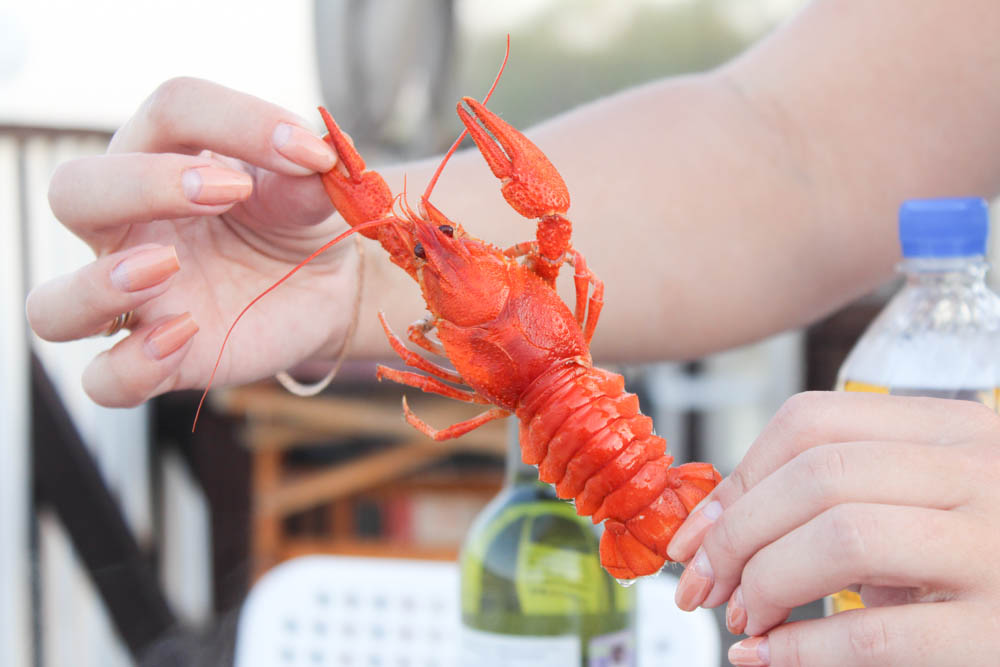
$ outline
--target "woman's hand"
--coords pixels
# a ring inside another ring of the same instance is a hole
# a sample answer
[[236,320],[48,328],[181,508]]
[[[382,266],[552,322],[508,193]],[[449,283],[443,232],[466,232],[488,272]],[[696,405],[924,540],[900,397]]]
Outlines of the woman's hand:
[[[735,471],[720,484],[676,534],[668,550],[671,559],[688,563],[678,589],[677,602],[682,609],[727,603],[727,624],[732,632],[752,635],[729,650],[734,665],[814,666],[855,665],[995,665],[1000,651],[1000,462],[1000,416],[976,402],[838,392],[801,394],[789,400],[759,437]],[[868,608],[816,619],[782,625],[791,609],[853,585]]]
[[[48,199],[57,218],[95,250],[97,261],[43,284],[29,294],[26,309],[31,328],[46,341],[68,341],[100,334],[118,314],[134,309],[130,335],[96,357],[83,374],[84,389],[98,404],[130,407],[168,390],[205,387],[227,329],[249,301],[346,226],[330,216],[334,211],[316,174],[334,167],[336,153],[293,114],[254,97],[197,79],[175,79],[162,84],[112,139],[106,155],[80,159],[61,165],[52,178]],[[216,380],[220,384],[247,382],[273,374],[308,358],[334,357],[349,331],[358,285],[359,257],[350,241],[323,254],[248,312],[230,338]]]

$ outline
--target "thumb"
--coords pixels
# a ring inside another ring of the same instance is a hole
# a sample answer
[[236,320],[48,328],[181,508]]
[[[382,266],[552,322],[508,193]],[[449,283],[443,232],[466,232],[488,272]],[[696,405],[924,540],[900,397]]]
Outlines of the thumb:
[[295,176],[263,170],[256,170],[253,195],[241,205],[250,221],[269,221],[269,226],[295,227],[315,225],[328,219],[336,211],[322,185],[319,174],[313,174],[306,176]]

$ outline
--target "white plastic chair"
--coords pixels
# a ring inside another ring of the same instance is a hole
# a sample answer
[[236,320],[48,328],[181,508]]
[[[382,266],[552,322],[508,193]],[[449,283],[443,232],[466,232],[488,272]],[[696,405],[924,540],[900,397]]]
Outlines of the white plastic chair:
[[[459,607],[458,572],[456,563],[329,556],[308,556],[290,560],[272,569],[257,582],[243,605],[238,626],[235,659],[235,667],[466,667],[458,665]],[[669,573],[638,583],[638,667],[665,667],[678,664],[694,667],[717,667],[720,660],[720,633],[714,615],[703,608],[689,614],[678,610],[673,601],[677,578]]]

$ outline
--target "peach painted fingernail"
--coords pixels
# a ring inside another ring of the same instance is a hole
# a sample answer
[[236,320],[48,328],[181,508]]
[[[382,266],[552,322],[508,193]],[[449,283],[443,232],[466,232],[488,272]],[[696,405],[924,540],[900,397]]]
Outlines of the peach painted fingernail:
[[252,191],[252,179],[248,174],[219,167],[208,166],[189,169],[182,174],[182,184],[185,196],[194,203],[205,205],[218,205],[232,203],[246,199]]
[[699,548],[695,556],[685,569],[679,581],[675,594],[675,601],[678,607],[685,611],[691,611],[700,605],[708,595],[714,583],[714,574],[710,563],[703,549]]
[[677,562],[682,562],[703,536],[705,531],[721,516],[723,509],[719,501],[713,500],[694,512],[688,517],[674,536],[668,546],[667,554],[670,559]]
[[741,586],[737,586],[731,597],[726,610],[726,624],[729,631],[734,634],[742,634],[746,626],[748,617],[742,593]]
[[303,128],[287,123],[281,123],[276,126],[272,136],[272,142],[275,148],[281,155],[295,163],[317,172],[325,172],[332,169],[337,159],[336,154],[331,146],[321,139]]
[[727,657],[732,664],[738,667],[765,667],[770,665],[769,645],[766,635],[744,639],[731,646]]
[[174,246],[148,248],[137,251],[123,259],[111,270],[110,279],[113,285],[124,292],[132,292],[151,287],[162,282],[179,270],[179,262]]
[[144,351],[152,360],[161,360],[176,351],[188,341],[200,329],[194,321],[190,313],[184,313],[161,324],[152,330],[148,335],[144,343]]

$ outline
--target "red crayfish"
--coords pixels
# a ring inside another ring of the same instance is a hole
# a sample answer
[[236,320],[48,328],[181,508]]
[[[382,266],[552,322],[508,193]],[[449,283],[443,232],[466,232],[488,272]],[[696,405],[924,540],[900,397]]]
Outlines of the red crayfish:
[[[420,201],[419,214],[394,196],[379,173],[366,169],[365,162],[325,109],[319,108],[346,175],[336,168],[321,177],[328,196],[352,229],[380,243],[393,261],[419,283],[430,316],[408,328],[409,339],[421,348],[449,359],[455,370],[443,367],[408,349],[379,316],[391,346],[407,365],[427,374],[379,366],[376,376],[459,400],[492,406],[476,417],[436,431],[403,405],[406,420],[435,441],[457,437],[491,420],[515,414],[520,421],[520,439],[523,461],[538,465],[540,480],[553,484],[560,498],[573,499],[578,513],[606,526],[599,546],[602,565],[614,576],[624,580],[655,573],[665,564],[668,542],[689,512],[721,479],[710,463],[691,463],[672,468],[664,439],[653,434],[651,419],[641,414],[637,397],[625,391],[623,376],[593,366],[589,348],[603,302],[603,283],[588,269],[583,255],[570,245],[569,192],[560,174],[536,145],[477,101],[466,96],[456,110],[466,129],[445,157]],[[472,236],[429,202],[429,195],[443,167],[466,133],[470,134],[495,176],[501,180],[503,197],[520,215],[538,220],[536,239],[502,250]],[[554,284],[563,263],[574,267],[575,313],[558,296]]]

